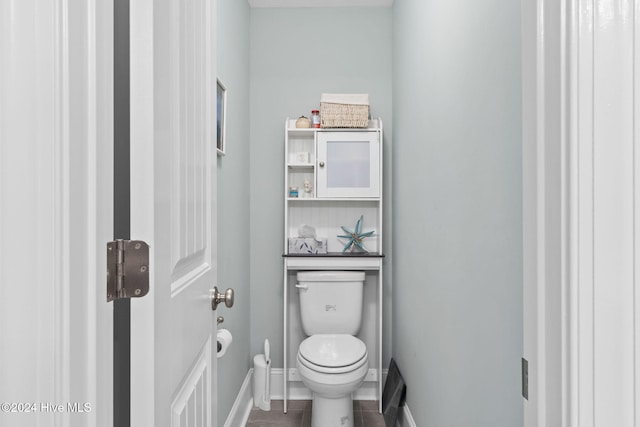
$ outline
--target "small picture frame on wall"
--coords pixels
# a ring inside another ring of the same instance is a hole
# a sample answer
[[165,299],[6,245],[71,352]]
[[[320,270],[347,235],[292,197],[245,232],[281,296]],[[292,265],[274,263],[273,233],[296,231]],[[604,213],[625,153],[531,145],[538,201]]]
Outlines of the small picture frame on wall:
[[217,93],[216,110],[217,112],[216,129],[217,142],[216,143],[217,153],[224,156],[226,147],[226,113],[227,95],[227,91],[225,87],[219,79],[217,79]]

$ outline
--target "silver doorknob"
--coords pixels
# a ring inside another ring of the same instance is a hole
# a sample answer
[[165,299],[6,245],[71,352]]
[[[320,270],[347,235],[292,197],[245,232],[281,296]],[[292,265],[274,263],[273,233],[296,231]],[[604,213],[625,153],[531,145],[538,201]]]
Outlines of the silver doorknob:
[[324,167],[325,165],[326,164],[322,161],[320,161],[319,164],[320,167]]
[[222,295],[219,291],[216,285],[211,292],[211,304],[212,310],[216,310],[218,305],[224,301],[225,306],[229,308],[233,306],[234,300],[234,291],[232,288],[228,288]]

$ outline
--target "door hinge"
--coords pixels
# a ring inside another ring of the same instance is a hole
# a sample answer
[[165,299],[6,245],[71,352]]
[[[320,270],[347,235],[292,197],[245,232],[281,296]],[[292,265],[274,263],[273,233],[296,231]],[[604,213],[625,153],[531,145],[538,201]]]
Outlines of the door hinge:
[[149,292],[149,246],[142,241],[117,240],[107,243],[107,302],[111,301],[115,299],[137,297],[143,297]]
[[528,369],[528,360],[524,358],[522,358],[522,395],[524,398],[528,400],[529,395],[528,390],[529,392]]

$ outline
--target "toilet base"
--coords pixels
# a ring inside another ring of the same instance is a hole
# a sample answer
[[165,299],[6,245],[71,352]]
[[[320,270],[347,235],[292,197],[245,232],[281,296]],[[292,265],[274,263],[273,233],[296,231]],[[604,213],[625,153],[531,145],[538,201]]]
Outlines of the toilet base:
[[317,393],[313,393],[312,410],[311,427],[325,427],[329,426],[342,427],[354,427],[353,408],[353,403],[351,394],[337,398],[332,398],[323,396]]

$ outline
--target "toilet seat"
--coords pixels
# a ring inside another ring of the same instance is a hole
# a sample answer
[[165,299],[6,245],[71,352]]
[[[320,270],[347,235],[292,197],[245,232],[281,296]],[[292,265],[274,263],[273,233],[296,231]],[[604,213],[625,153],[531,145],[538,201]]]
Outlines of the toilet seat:
[[318,334],[307,338],[300,345],[298,353],[298,360],[302,364],[316,372],[336,374],[350,372],[359,368],[368,362],[368,356],[366,345],[360,340],[352,335],[342,334]]

